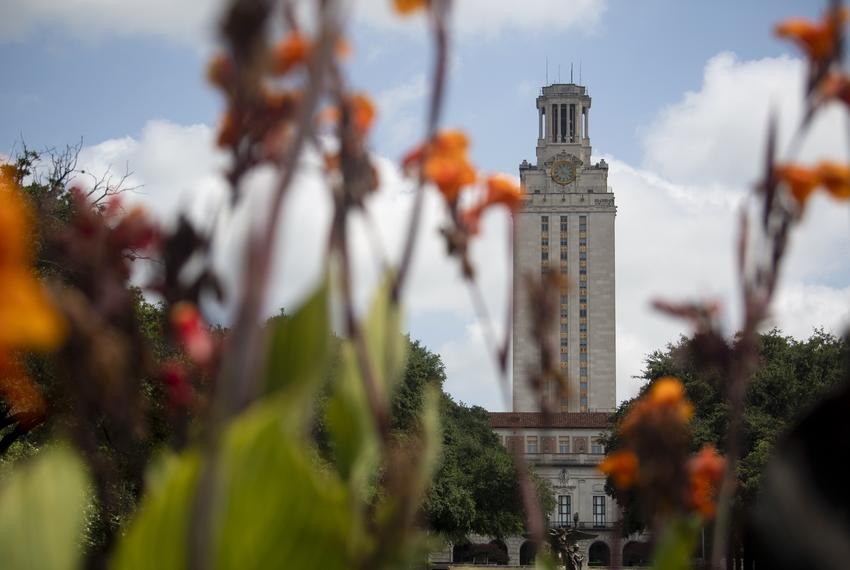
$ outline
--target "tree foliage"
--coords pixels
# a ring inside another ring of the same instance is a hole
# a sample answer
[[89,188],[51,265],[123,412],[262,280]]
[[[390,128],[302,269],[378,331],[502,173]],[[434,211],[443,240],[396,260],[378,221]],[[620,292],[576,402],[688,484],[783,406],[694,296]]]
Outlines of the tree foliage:
[[[823,330],[816,330],[808,340],[797,340],[774,329],[758,336],[759,366],[749,385],[743,419],[743,443],[734,508],[738,514],[752,508],[758,499],[766,464],[778,439],[828,391],[840,383],[845,373],[845,363],[850,350],[845,340]],[[714,444],[721,452],[726,450],[727,429],[730,419],[726,396],[725,378],[695,358],[694,339],[682,336],[680,340],[650,354],[647,358],[641,378],[647,381],[635,398],[623,402],[612,417],[612,431],[605,448],[612,452],[621,446],[616,429],[636,400],[646,393],[654,380],[665,376],[676,376],[684,383],[687,396],[694,406],[694,415],[690,424],[694,452],[707,443]],[[645,527],[637,497],[629,493],[615,492],[609,480],[608,490],[626,506],[624,532],[630,532]]]

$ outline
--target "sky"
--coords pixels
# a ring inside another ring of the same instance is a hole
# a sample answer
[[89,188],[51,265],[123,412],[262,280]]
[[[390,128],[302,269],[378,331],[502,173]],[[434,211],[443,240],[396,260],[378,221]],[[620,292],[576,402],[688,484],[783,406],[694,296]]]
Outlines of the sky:
[[[724,330],[730,335],[738,326],[733,254],[736,221],[742,201],[759,174],[768,114],[774,109],[780,121],[780,140],[786,143],[800,115],[804,67],[794,48],[772,37],[773,24],[790,16],[818,18],[825,2],[784,0],[685,2],[674,0],[456,0],[453,12],[450,66],[443,125],[462,128],[470,135],[472,160],[481,171],[514,174],[522,159],[533,159],[538,126],[534,98],[546,81],[582,81],[593,98],[590,128],[594,157],[610,162],[609,183],[616,195],[617,394],[620,401],[637,393],[644,357],[689,330],[649,309],[651,299],[716,299],[724,306]],[[221,174],[227,160],[212,144],[223,101],[204,81],[204,68],[216,45],[215,24],[223,0],[3,0],[0,9],[0,154],[11,156],[25,143],[36,150],[83,141],[80,166],[93,173],[131,171],[131,183],[141,186],[133,196],[167,224],[185,210],[200,224],[208,223],[227,193]],[[398,260],[412,189],[398,170],[399,157],[422,137],[431,60],[426,23],[420,16],[401,20],[390,12],[390,0],[353,1],[346,32],[355,50],[347,69],[350,84],[372,95],[378,106],[378,123],[370,141],[383,185],[368,207],[390,260]],[[448,370],[446,388],[457,400],[495,410],[509,409],[481,325],[476,319],[456,265],[446,258],[436,230],[444,214],[436,194],[428,191],[422,237],[405,302],[407,331],[442,356]],[[850,318],[850,269],[847,207],[816,196],[795,233],[770,325],[803,340],[817,327],[840,333]],[[286,204],[268,312],[295,307],[316,281],[331,205],[315,169],[315,157],[307,156]],[[497,212],[488,216],[472,253],[494,328],[502,335],[509,265],[505,245],[507,217]],[[262,169],[251,176],[249,200],[229,215],[227,229],[217,236],[219,268],[233,290],[245,231],[268,198],[272,175]],[[828,107],[801,150],[802,159],[841,158],[847,147],[845,111]],[[355,230],[355,285],[359,308],[364,308],[380,274],[362,224]],[[208,308],[210,319],[225,318],[221,308]]]

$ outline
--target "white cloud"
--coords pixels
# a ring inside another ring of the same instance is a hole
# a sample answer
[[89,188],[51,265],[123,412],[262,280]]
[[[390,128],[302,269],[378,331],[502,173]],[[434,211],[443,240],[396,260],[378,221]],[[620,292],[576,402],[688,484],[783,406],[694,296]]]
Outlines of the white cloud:
[[[793,131],[801,119],[805,64],[801,60],[784,56],[743,62],[729,52],[719,54],[708,61],[704,70],[703,82],[699,91],[685,93],[681,101],[663,110],[646,130],[644,138],[644,167],[676,182],[705,184],[718,183],[744,188],[756,181],[764,164],[764,148],[769,114],[775,111],[779,124],[780,157],[784,157]],[[842,109],[832,106],[826,110],[813,126],[800,158],[808,159],[840,156],[846,149],[846,130],[835,125],[845,125]]]
[[[204,125],[182,126],[156,120],[147,124],[139,141],[129,137],[111,140],[83,149],[79,166],[94,173],[121,170],[128,164],[133,171],[132,184],[142,184],[140,191],[126,198],[144,203],[155,215],[169,224],[180,211],[187,211],[194,220],[207,227],[214,212],[223,207],[217,242],[217,266],[231,297],[235,297],[246,231],[267,215],[267,202],[276,179],[272,170],[265,168],[254,171],[244,185],[245,200],[233,213],[224,208],[228,191],[221,175],[227,157],[215,149],[213,131]],[[269,298],[265,308],[269,315],[281,308],[293,309],[317,282],[327,241],[331,210],[330,196],[318,172],[317,160],[308,153],[284,202]],[[380,258],[385,256],[395,265],[401,252],[413,196],[411,183],[403,179],[393,161],[379,156],[375,158],[382,186],[368,201],[368,219],[355,214],[351,227],[355,295],[359,310],[364,310],[381,274]],[[418,245],[406,291],[406,308],[414,331],[419,318],[437,313],[449,315],[448,321],[465,323],[468,330],[477,330],[467,291],[456,262],[446,257],[444,242],[438,232],[445,215],[442,199],[430,188],[426,192]],[[503,236],[507,236],[507,216],[499,211],[488,214],[483,220],[481,240],[473,245],[472,251],[486,304],[495,321],[494,329],[499,338],[503,336],[508,268],[507,247]],[[478,335],[465,339],[446,360],[450,385],[462,400],[498,405],[487,396],[497,391],[491,354],[484,347]],[[372,222],[384,250],[376,254],[368,235],[365,219]],[[212,316],[226,316],[229,311],[210,307]],[[457,330],[444,330],[443,338],[456,336]],[[480,394],[479,401],[469,394]]]
[[[573,29],[593,30],[607,8],[608,0],[575,0],[566,5],[561,0],[526,0],[520,5],[510,0],[455,0],[452,9],[452,30],[464,36],[493,37],[510,32],[528,33],[557,32]],[[411,23],[421,28],[425,19],[420,15],[406,19],[411,21],[406,22],[393,12],[391,0],[363,0],[356,5],[355,15],[358,20],[375,27],[389,29],[410,29]]]
[[0,39],[19,39],[27,36],[43,26],[62,29],[80,38],[92,40],[113,36],[154,36],[179,42],[202,43],[208,42],[220,9],[224,4],[222,0],[182,0],[178,2],[163,0],[6,0],[0,4]]
[[[63,29],[80,38],[95,40],[105,37],[152,36],[186,44],[206,46],[211,42],[217,18],[226,4],[225,0],[94,0],[7,0],[0,4],[0,39],[21,39],[44,26]],[[592,29],[606,8],[608,0],[574,0],[567,9],[560,0],[526,0],[521,7],[508,0],[459,0],[454,3],[453,26],[455,31],[464,36],[497,36],[506,32],[557,32],[573,28]],[[392,0],[350,0],[355,22],[381,30],[393,29],[407,33],[422,33],[426,29],[422,16],[401,19],[392,9]],[[313,12],[306,9],[308,2],[300,1],[304,14]]]
[[[617,277],[618,399],[631,397],[639,386],[631,377],[641,372],[643,357],[688,332],[686,324],[652,312],[648,303],[658,297],[674,300],[717,299],[724,305],[725,331],[730,334],[737,328],[738,301],[733,257],[738,209],[761,153],[762,118],[754,116],[766,90],[746,83],[751,71],[765,85],[779,76],[790,82],[799,62],[785,58],[744,63],[725,55],[709,61],[702,91],[686,94],[681,102],[667,110],[648,131],[646,168],[636,168],[610,157],[610,182],[617,197]],[[444,246],[437,232],[444,215],[440,198],[430,190],[426,195],[423,223],[406,299],[412,329],[435,315],[445,315],[445,329],[429,337],[446,339],[430,347],[442,353],[447,366],[449,389],[458,399],[499,409],[504,407],[496,374],[456,264],[445,256]],[[140,139],[116,139],[85,149],[83,155],[92,168],[121,167],[129,161],[136,182],[145,181],[142,198],[157,212],[170,216],[180,206],[202,219],[226,193],[219,173],[226,159],[213,148],[210,128],[151,122]],[[839,253],[847,250],[847,207],[816,195],[792,237],[771,324],[802,339],[819,326],[838,332],[850,321],[850,263]],[[281,241],[268,311],[294,306],[315,281],[326,239],[330,213],[329,195],[307,160],[284,206]],[[483,293],[499,337],[503,333],[507,278],[510,269],[506,252],[507,218],[500,211],[485,218],[483,232],[472,248]],[[412,201],[412,188],[401,177],[393,161],[376,156],[383,188],[369,200],[369,211],[391,263],[397,262]],[[236,276],[243,232],[263,209],[272,179],[261,171],[247,188],[246,206],[229,218],[231,229],[220,236],[222,268]],[[353,223],[356,292],[361,308],[380,275],[362,222]],[[823,153],[843,135],[844,121],[820,124],[806,153]],[[381,107],[385,116],[391,116],[404,106],[388,95]],[[415,80],[398,97],[416,100]],[[692,137],[699,143],[702,152],[688,146]]]

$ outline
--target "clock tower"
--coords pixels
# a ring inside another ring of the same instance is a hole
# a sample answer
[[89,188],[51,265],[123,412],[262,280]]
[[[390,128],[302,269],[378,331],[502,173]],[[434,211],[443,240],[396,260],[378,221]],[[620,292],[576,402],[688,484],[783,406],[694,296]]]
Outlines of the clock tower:
[[515,227],[513,268],[515,288],[513,329],[513,412],[539,411],[539,399],[531,381],[539,376],[541,365],[540,350],[531,332],[532,301],[525,286],[529,277],[537,279],[547,270],[559,271],[569,284],[568,289],[558,293],[558,316],[552,319],[547,341],[557,355],[561,373],[568,379],[566,394],[552,380],[541,388],[551,410],[563,412],[610,411],[616,406],[615,356],[615,273],[614,224],[616,212],[613,191],[607,184],[608,166],[604,159],[592,164],[589,131],[591,100],[584,86],[569,83],[545,86],[537,98],[538,132],[535,164],[524,160],[519,167],[521,181],[527,192],[524,208],[515,214]]

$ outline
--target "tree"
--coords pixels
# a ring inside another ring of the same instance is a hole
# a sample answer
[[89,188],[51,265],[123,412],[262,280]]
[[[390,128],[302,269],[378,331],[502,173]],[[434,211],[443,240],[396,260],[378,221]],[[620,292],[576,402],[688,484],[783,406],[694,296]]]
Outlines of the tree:
[[[437,385],[441,391],[440,416],[444,434],[442,459],[424,506],[424,517],[430,530],[441,533],[453,541],[461,541],[472,533],[495,537],[522,533],[525,529],[525,518],[513,459],[500,443],[489,422],[489,412],[478,406],[469,406],[456,402],[441,389],[445,380],[445,367],[439,355],[432,352],[416,340],[409,342],[409,355],[404,378],[392,402],[393,417],[392,424],[395,429],[402,432],[411,428],[422,406],[423,390],[428,383]],[[534,477],[544,512],[554,509],[554,499],[547,483]]]
[[[758,344],[760,364],[748,387],[743,421],[744,427],[737,491],[734,504],[735,520],[743,521],[758,501],[764,471],[777,440],[830,389],[838,385],[844,377],[847,357],[850,352],[847,341],[819,329],[807,340],[799,341],[775,329],[759,335]],[[696,360],[694,347],[695,339],[682,336],[679,341],[648,355],[642,377],[646,382],[638,396],[621,404],[612,418],[612,431],[605,447],[611,452],[620,447],[620,441],[616,429],[636,400],[646,392],[653,381],[664,376],[676,376],[684,383],[687,396],[694,405],[694,415],[690,423],[694,452],[707,443],[714,444],[722,453],[725,449],[729,416],[725,395],[725,379],[715,370]],[[631,493],[616,492],[609,479],[608,490],[624,507],[624,534],[645,528],[637,497]]]

